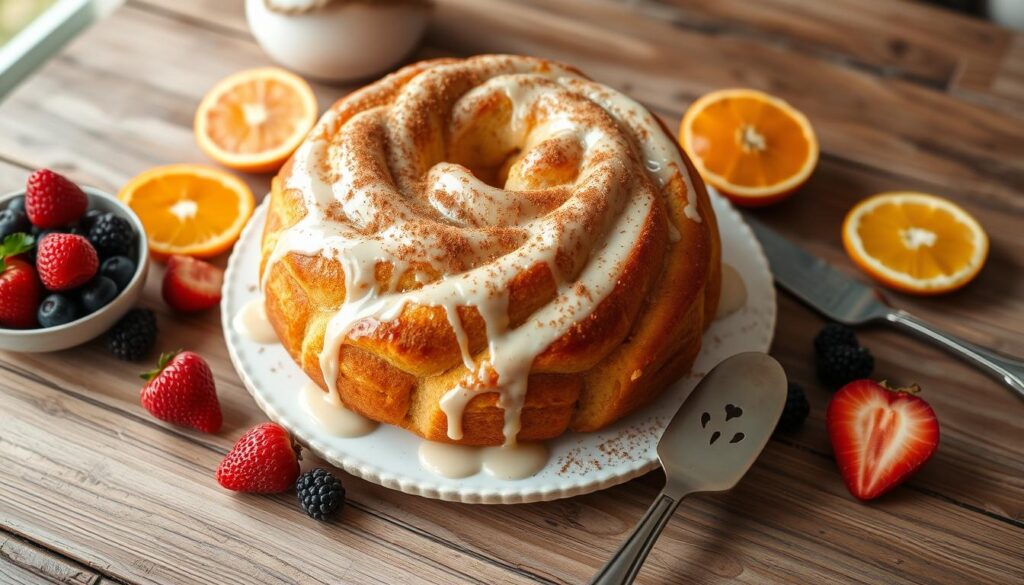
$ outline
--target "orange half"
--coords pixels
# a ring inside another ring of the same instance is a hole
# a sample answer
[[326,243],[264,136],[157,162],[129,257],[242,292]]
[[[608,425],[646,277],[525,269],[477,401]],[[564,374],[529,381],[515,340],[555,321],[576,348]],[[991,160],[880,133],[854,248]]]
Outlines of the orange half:
[[198,145],[214,160],[233,169],[248,172],[268,172],[277,170],[297,148],[315,124],[318,112],[316,99],[310,86],[298,76],[279,68],[262,68],[242,71],[225,78],[206,94],[195,113],[194,131]]
[[181,164],[153,168],[133,178],[119,193],[119,199],[130,207],[139,217],[145,229],[153,256],[160,261],[177,254],[203,258],[215,256],[227,250],[234,244],[252,213],[254,206],[254,197],[248,186],[238,178],[222,170],[200,165]]
[[949,200],[931,194],[911,192],[890,192],[872,196],[857,204],[846,216],[842,230],[844,247],[854,263],[879,282],[893,289],[914,294],[940,294],[960,288],[975,278],[985,262],[989,246],[988,237],[979,223],[966,211]]
[[811,125],[803,114],[779,98],[752,89],[727,89],[710,93],[695,101],[687,111],[681,123],[679,140],[683,148],[694,162],[703,179],[737,204],[749,206],[766,205],[782,199],[793,192],[808,179],[817,164],[819,153],[818,141]]

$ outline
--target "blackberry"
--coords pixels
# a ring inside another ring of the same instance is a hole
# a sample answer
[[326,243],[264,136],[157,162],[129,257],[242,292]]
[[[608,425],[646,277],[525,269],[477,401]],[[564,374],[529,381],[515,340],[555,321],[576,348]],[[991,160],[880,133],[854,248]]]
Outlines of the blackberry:
[[119,359],[129,361],[136,361],[146,357],[156,342],[157,326],[154,313],[148,309],[133,309],[114,325],[107,333],[107,347],[112,354]]
[[302,474],[296,482],[296,490],[300,507],[309,516],[318,520],[326,520],[338,512],[343,506],[345,499],[345,490],[340,481],[328,471],[322,468],[318,468]]
[[809,414],[810,410],[810,405],[801,386],[791,381],[788,386],[787,396],[783,411],[776,427],[777,431],[787,432],[795,430],[802,425]]
[[823,327],[814,339],[814,345],[817,355],[823,355],[828,348],[839,346],[860,347],[853,328],[837,323],[830,322]]
[[839,346],[831,346],[817,356],[817,370],[818,376],[822,383],[833,389],[837,389],[852,381],[870,377],[874,367],[874,359],[870,351],[863,347]]
[[89,229],[87,237],[102,258],[118,255],[131,257],[136,235],[130,222],[126,219],[113,213],[109,212],[97,217]]

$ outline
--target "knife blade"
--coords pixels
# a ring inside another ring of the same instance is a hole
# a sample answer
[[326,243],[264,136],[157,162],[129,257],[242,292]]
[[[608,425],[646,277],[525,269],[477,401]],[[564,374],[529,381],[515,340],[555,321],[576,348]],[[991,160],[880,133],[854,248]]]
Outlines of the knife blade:
[[905,311],[889,307],[876,290],[840,272],[821,259],[801,248],[747,214],[742,215],[762,245],[776,283],[814,309],[835,321],[849,325],[858,325],[874,322],[883,323],[944,349],[997,379],[1020,398],[1024,400],[1024,360],[1003,354],[956,337]]
[[744,218],[760,242],[768,259],[773,276],[777,283],[808,305],[833,320],[850,325],[862,324],[877,319],[884,319],[891,310],[881,299],[878,293],[872,288],[830,266],[826,261],[808,252],[749,215],[744,214]]

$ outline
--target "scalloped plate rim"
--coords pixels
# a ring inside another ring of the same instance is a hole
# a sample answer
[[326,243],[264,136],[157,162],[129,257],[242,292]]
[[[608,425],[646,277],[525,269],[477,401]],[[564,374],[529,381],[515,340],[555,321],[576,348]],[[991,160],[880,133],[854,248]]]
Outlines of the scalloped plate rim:
[[[294,416],[283,412],[268,399],[269,390],[252,377],[240,354],[241,345],[253,343],[243,339],[231,328],[231,321],[239,305],[231,301],[237,296],[235,287],[245,287],[240,265],[255,231],[262,226],[267,207],[266,198],[253,213],[231,254],[225,274],[223,297],[221,303],[221,322],[230,359],[248,392],[267,416],[290,431],[297,440],[327,462],[356,477],[405,493],[436,499],[469,503],[502,504],[528,503],[566,498],[606,489],[630,480],[659,467],[658,459],[650,453],[627,464],[617,465],[613,471],[605,469],[555,481],[535,481],[533,477],[515,481],[493,480],[495,488],[485,489],[442,485],[444,481],[457,484],[460,480],[445,480],[427,481],[378,467],[351,453],[346,453],[326,444],[314,425],[296,420]],[[765,296],[765,306],[770,307],[766,323],[753,324],[761,335],[756,341],[754,350],[766,352],[770,348],[777,316],[776,296],[768,263],[760,244],[740,215],[727,200],[708,187],[721,231],[724,223],[731,229],[739,230],[734,235],[753,252],[752,260],[757,269],[756,277],[761,279],[755,292]],[[597,437],[596,433],[567,433],[551,442],[579,438],[580,444]],[[635,418],[652,413],[661,405],[656,401],[626,419]],[[293,362],[289,362],[292,368],[302,373]],[[751,282],[744,277],[749,292]],[[553,456],[548,467],[556,462]],[[722,222],[723,214],[729,221]]]

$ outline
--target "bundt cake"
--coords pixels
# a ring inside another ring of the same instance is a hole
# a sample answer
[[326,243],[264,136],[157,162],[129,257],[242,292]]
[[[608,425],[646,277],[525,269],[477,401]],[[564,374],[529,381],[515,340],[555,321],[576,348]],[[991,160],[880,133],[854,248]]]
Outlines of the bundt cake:
[[562,64],[521,56],[479,56],[466,59],[441,59],[412,64],[336,102],[273,181],[262,244],[261,281],[267,315],[287,351],[311,378],[350,409],[379,422],[399,425],[430,440],[482,445],[549,439],[567,430],[596,431],[640,407],[689,370],[700,348],[703,331],[714,317],[720,290],[720,243],[714,214],[701,180],[661,123],[640,104]]

